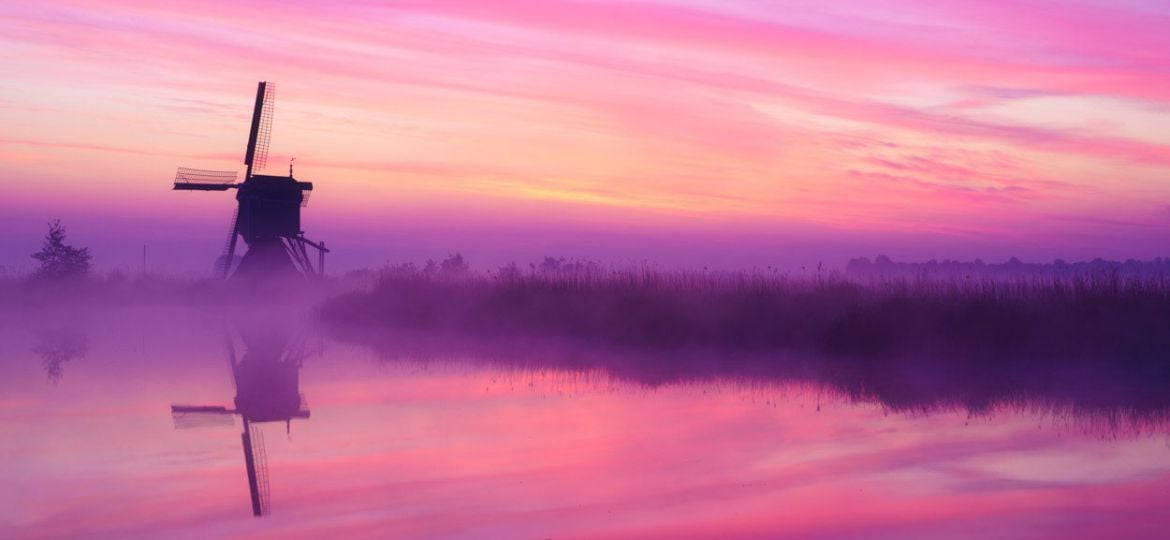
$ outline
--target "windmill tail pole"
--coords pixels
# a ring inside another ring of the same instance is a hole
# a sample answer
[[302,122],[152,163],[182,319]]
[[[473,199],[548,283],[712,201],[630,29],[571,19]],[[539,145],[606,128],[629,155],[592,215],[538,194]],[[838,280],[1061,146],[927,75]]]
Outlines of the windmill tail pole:
[[323,279],[325,275],[325,254],[330,252],[330,250],[326,248],[324,241],[319,242],[315,242],[301,236],[300,239],[306,244],[318,250],[319,256],[318,273],[318,277]]

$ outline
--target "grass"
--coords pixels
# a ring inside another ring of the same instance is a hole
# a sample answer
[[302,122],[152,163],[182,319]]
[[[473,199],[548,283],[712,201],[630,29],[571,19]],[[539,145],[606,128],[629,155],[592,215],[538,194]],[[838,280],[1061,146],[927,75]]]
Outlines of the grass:
[[822,279],[792,279],[774,274],[744,273],[674,272],[652,270],[571,272],[502,272],[494,274],[423,272],[407,266],[384,270],[369,290],[342,294],[324,302],[318,314],[329,324],[371,329],[390,328],[450,332],[471,336],[558,337],[609,346],[663,349],[700,348],[751,352],[784,350],[841,356],[880,357],[919,354],[982,358],[1047,356],[1108,358],[1126,362],[1165,361],[1170,345],[1170,283],[1160,277],[1072,276],[1003,280],[886,280],[852,281],[835,275]]

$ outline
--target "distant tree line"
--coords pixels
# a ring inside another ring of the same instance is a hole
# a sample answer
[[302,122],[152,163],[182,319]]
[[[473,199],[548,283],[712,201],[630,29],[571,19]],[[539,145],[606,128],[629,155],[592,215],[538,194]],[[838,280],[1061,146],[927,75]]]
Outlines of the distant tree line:
[[1149,261],[1127,260],[1123,262],[1106,260],[1099,258],[1090,261],[1072,262],[1057,259],[1050,263],[1026,263],[1013,256],[1004,263],[986,263],[978,258],[973,261],[933,260],[922,262],[895,262],[885,255],[880,255],[873,260],[863,257],[851,259],[846,266],[846,276],[858,278],[888,277],[907,278],[1009,278],[1035,276],[1069,277],[1073,276],[1098,277],[1118,276],[1123,277],[1145,277],[1170,276],[1170,258],[1159,257]]

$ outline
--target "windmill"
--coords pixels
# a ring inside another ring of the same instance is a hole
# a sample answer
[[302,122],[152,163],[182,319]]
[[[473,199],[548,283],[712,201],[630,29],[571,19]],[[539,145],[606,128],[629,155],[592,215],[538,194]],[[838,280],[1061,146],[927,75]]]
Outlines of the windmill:
[[[300,228],[300,212],[313,188],[312,182],[298,182],[293,176],[291,161],[288,176],[254,174],[265,168],[272,127],[275,86],[271,83],[259,81],[244,162],[246,168],[244,181],[236,183],[238,172],[204,170],[179,167],[174,182],[173,190],[222,191],[236,189],[237,208],[233,218],[223,255],[217,263],[217,270],[226,278],[231,272],[238,238],[242,237],[248,247],[233,276],[255,278],[285,275],[323,276],[326,250],[325,243],[308,240]],[[308,248],[317,250],[318,260],[315,268],[310,258]]]
[[242,359],[237,362],[234,345],[229,334],[226,338],[226,349],[236,391],[233,408],[210,405],[171,405],[171,411],[175,426],[179,429],[212,425],[231,424],[235,415],[239,415],[243,425],[241,437],[243,453],[253,512],[258,517],[268,514],[270,500],[267,462],[262,430],[257,429],[257,424],[271,422],[285,422],[287,431],[293,418],[307,419],[311,416],[303,396],[299,391],[299,370],[306,355],[303,342],[287,348],[288,341],[282,334],[271,332],[240,333],[246,348]]

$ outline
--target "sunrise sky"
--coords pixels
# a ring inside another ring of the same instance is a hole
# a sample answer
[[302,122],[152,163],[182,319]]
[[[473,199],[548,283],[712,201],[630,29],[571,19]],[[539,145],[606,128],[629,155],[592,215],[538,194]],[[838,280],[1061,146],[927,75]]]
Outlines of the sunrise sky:
[[333,247],[332,270],[464,253],[480,268],[550,255],[695,267],[842,265],[848,257],[885,253],[900,259],[1027,259],[1149,258],[1170,255],[1170,3],[1150,0],[987,1],[983,0],[793,1],[666,0],[574,2],[546,0],[397,2],[15,1],[0,4],[0,263],[8,269],[30,269],[47,220],[61,217],[74,243],[91,247],[98,269],[140,269],[144,244],[151,270],[205,272],[223,247],[234,202],[230,194],[170,191],[176,166],[240,170],[256,81],[274,81],[277,99],[268,174],[282,173],[295,155],[297,177],[317,185],[303,219],[306,234]]

